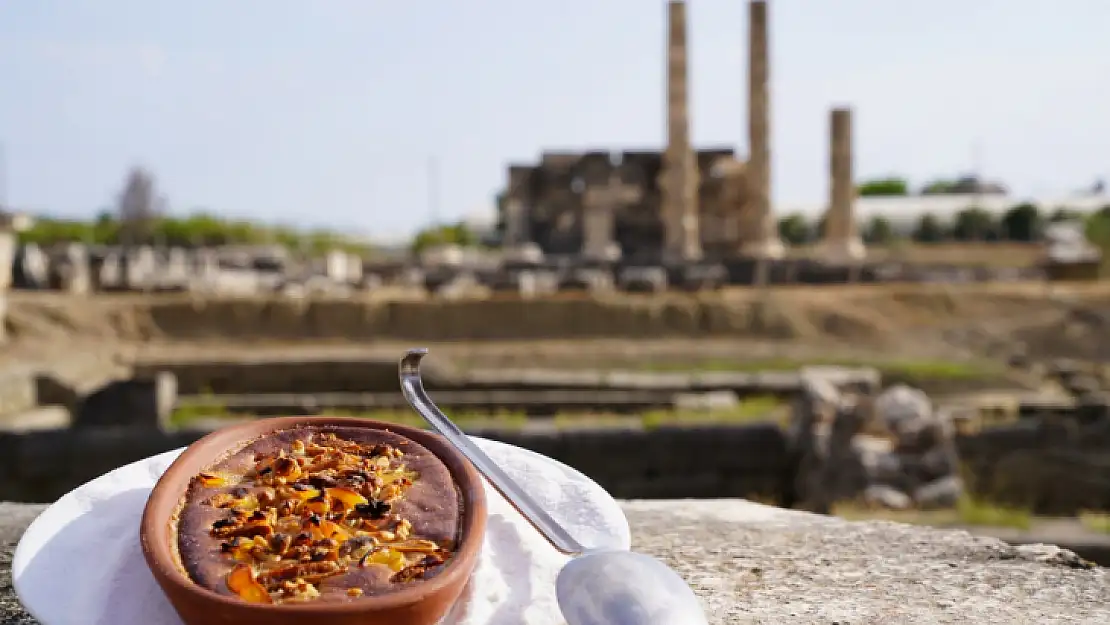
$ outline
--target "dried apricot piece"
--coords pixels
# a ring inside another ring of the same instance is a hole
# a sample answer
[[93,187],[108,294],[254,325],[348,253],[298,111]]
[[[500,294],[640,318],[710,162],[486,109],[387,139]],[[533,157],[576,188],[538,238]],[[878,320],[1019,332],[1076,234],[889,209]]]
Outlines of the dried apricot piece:
[[273,603],[272,599],[264,586],[258,581],[252,568],[245,564],[237,564],[228,575],[227,580],[228,588],[242,599],[252,603]]
[[205,487],[219,487],[227,484],[226,478],[213,473],[205,473],[203,472],[198,474],[198,480],[201,485]]
[[405,568],[407,564],[404,554],[401,552],[387,548],[383,548],[378,550],[369,552],[362,557],[359,562],[359,567],[364,567],[369,564],[381,564],[389,567],[393,572],[397,572]]
[[341,542],[346,540],[351,537],[349,531],[333,521],[327,520],[322,520],[318,526],[315,526],[310,530],[316,539],[333,539]]
[[321,491],[314,488],[308,488],[306,489],[298,489],[293,491],[292,496],[294,498],[302,501],[306,501],[321,496]]
[[343,509],[348,510],[353,510],[360,505],[365,505],[369,503],[368,499],[360,493],[345,487],[333,487],[326,490],[328,497],[341,504]]
[[309,512],[321,515],[326,515],[331,509],[330,501],[326,496],[321,495],[308,500],[304,504],[304,509]]

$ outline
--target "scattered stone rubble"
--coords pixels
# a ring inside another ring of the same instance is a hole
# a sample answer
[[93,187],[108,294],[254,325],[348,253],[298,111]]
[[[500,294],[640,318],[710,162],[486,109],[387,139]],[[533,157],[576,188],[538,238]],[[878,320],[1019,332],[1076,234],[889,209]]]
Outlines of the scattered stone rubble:
[[807,510],[828,514],[837,502],[861,502],[868,506],[893,509],[949,507],[955,505],[963,490],[954,438],[955,430],[950,415],[938,410],[922,391],[902,385],[892,386],[875,396],[838,390],[826,380],[810,378],[795,403],[788,439],[800,463],[795,487],[798,505]]
[[[29,243],[16,245],[10,260],[13,288],[27,290],[54,290],[77,294],[93,292],[152,292],[183,291],[231,294],[281,293],[295,298],[310,295],[345,296],[356,290],[416,289],[421,295],[447,299],[486,297],[493,292],[514,292],[527,298],[563,291],[657,293],[672,290],[695,292],[722,288],[727,285],[776,284],[837,284],[899,280],[963,280],[954,275],[927,275],[909,266],[891,272],[889,267],[853,266],[849,269],[806,259],[758,260],[735,258],[664,264],[660,261],[606,260],[586,256],[546,257],[537,250],[525,259],[509,248],[500,252],[463,253],[462,248],[440,250],[417,259],[377,262],[334,249],[321,258],[295,259],[282,248],[158,248],[146,245],[129,248],[69,243],[45,247]],[[973,279],[990,280],[1000,276],[984,274]]]

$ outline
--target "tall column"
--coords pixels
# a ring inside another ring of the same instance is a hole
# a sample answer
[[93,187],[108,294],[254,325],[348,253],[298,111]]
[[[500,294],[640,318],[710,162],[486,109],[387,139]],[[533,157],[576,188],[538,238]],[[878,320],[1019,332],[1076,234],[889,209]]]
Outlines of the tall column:
[[854,213],[855,189],[853,169],[852,132],[852,111],[848,108],[833,108],[830,115],[830,183],[829,204],[826,214],[821,254],[827,261],[842,262],[862,259],[866,253],[860,236]]
[[771,207],[771,166],[769,80],[769,45],[767,7],[767,0],[752,0],[749,4],[749,77],[748,132],[750,156],[747,169],[748,173],[750,197],[740,251],[746,255],[764,258],[780,258],[784,253],[784,248],[778,233],[777,223]]
[[664,157],[664,168],[660,182],[663,194],[662,211],[664,230],[664,257],[669,263],[696,260],[702,256],[698,219],[698,196],[699,174],[695,155],[691,145],[689,128],[687,24],[685,1],[671,0],[668,5],[667,80],[667,129],[668,141]]

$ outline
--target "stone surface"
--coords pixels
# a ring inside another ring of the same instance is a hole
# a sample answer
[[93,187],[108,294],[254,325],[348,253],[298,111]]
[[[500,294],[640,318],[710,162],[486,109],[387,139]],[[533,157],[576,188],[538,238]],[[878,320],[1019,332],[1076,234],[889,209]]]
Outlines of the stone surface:
[[[1070,552],[1043,545],[1012,547],[992,538],[977,538],[961,531],[946,531],[889,523],[850,523],[832,518],[781,510],[739,500],[706,500],[698,501],[623,502],[633,532],[633,549],[661,558],[681,574],[703,600],[712,625],[813,623],[894,624],[1036,623],[1104,623],[1110,621],[1110,586],[1105,569],[1093,568]],[[21,532],[43,507],[0,503],[0,625],[31,625],[35,623],[19,606],[10,585],[11,554]]]

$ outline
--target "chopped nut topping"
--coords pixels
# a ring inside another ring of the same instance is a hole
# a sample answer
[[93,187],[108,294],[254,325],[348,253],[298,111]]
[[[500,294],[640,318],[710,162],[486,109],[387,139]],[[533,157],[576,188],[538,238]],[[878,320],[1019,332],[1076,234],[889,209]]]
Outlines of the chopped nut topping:
[[[419,476],[405,467],[403,450],[386,444],[364,445],[329,433],[291,442],[286,450],[254,456],[255,466],[240,477],[211,472],[198,474],[196,481],[201,488],[220,489],[202,503],[228,512],[212,524],[211,535],[220,539],[220,554],[237,562],[227,577],[227,587],[246,602],[268,603],[311,601],[320,597],[319,582],[329,577],[344,574],[352,567],[387,566],[391,582],[405,583],[424,578],[428,571],[445,563],[454,548],[416,537],[411,522],[394,513],[395,505]],[[346,591],[351,598],[363,596],[363,588],[353,587]]]

